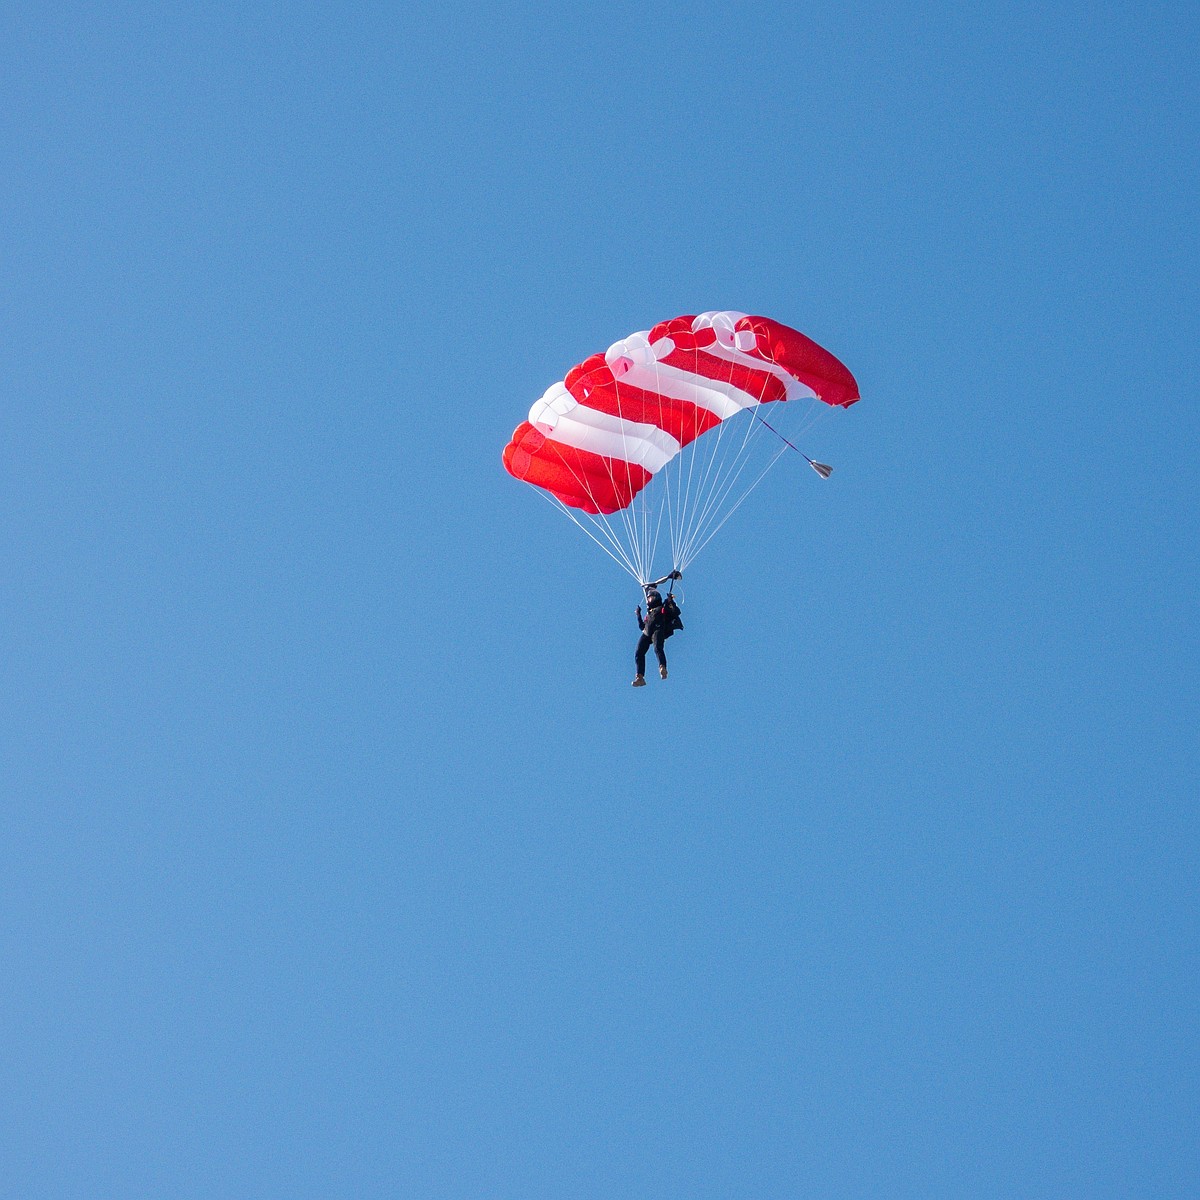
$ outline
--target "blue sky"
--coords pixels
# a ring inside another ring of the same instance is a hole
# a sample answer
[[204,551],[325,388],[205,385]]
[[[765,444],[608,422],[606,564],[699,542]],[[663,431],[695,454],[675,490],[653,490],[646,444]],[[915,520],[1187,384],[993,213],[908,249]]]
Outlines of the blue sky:
[[[1,879],[0,1150],[10,1194],[35,1197],[1190,1196],[1197,1194],[1196,674],[1197,18],[1187,5],[691,7],[222,6],[11,9],[0,21],[0,314]],[[670,680],[630,690],[636,589],[592,544],[500,468],[499,451],[533,399],[579,359],[663,318],[715,307],[763,313],[807,331],[856,371],[864,400],[814,432],[812,450],[838,468],[830,483],[784,462],[689,572]]]

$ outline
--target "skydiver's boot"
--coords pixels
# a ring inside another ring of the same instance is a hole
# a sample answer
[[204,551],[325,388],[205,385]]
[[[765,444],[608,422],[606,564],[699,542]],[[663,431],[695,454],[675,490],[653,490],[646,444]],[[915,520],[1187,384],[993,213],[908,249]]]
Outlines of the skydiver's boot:
[[668,671],[666,666],[664,665],[659,667],[660,678],[664,680],[668,677]]
[[646,683],[644,676],[639,674],[635,678],[632,682],[632,687],[644,687]]

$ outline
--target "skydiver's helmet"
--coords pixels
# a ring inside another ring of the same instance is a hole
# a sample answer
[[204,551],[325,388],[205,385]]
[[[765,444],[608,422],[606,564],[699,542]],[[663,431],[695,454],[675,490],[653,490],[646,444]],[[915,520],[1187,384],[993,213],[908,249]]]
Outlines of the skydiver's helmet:
[[647,607],[652,608],[662,607],[663,602],[662,597],[657,590],[652,588],[647,593],[646,597]]

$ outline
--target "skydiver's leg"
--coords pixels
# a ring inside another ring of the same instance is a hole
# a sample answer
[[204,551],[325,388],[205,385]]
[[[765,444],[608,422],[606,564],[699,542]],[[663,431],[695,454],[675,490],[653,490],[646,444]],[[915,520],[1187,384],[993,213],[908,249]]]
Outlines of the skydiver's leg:
[[665,639],[665,631],[660,629],[655,635],[653,641],[655,653],[661,670],[665,672],[667,665],[664,643]]
[[643,676],[645,672],[645,666],[646,654],[651,644],[651,638],[644,633],[639,638],[636,648],[635,653],[636,672],[638,676]]

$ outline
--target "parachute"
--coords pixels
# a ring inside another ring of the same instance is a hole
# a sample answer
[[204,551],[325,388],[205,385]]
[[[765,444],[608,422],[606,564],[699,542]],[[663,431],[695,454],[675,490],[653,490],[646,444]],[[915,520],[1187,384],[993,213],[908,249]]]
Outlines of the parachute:
[[[673,569],[683,571],[789,448],[801,454],[775,414],[798,414],[805,429],[828,407],[848,408],[860,398],[854,375],[834,356],[800,332],[767,318],[727,310],[668,320],[625,338],[574,367],[536,401],[502,453],[507,472],[537,488],[641,584],[652,578],[651,565],[665,536]],[[817,473],[826,478],[831,469],[804,456]],[[770,421],[759,411],[769,404]]]

